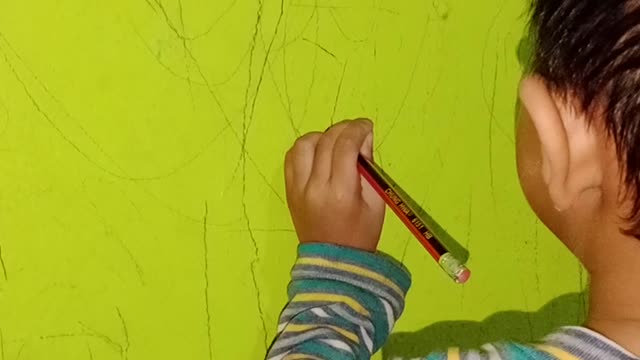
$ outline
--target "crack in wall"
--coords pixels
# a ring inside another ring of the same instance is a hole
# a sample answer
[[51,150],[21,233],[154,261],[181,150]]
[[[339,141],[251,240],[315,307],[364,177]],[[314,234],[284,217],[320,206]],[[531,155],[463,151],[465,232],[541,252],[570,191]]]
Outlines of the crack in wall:
[[128,360],[129,351],[130,345],[129,334],[127,324],[123,316],[119,307],[116,307],[117,314],[121,323],[122,328],[124,336],[124,346],[121,345],[121,355],[124,360]]
[[209,212],[207,200],[204,203],[203,228],[203,262],[204,266],[203,270],[204,284],[204,294],[205,306],[206,320],[208,343],[208,350],[209,360],[213,360],[212,329],[212,318],[209,306],[209,300],[210,282],[208,273],[209,271],[209,263],[208,256],[209,252],[208,247],[207,233],[208,227],[208,216]]
[[8,276],[5,261],[3,256],[3,252],[2,245],[0,245],[0,266],[2,270],[3,277],[5,281],[8,281]]

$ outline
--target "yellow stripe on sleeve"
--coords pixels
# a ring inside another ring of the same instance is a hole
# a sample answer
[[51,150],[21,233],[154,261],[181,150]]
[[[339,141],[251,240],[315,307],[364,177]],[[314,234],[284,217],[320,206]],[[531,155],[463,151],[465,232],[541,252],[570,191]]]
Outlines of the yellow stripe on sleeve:
[[294,296],[291,303],[304,302],[325,302],[344,303],[358,313],[366,317],[370,317],[370,313],[358,302],[354,299],[348,296],[335,294],[323,293],[302,293]]
[[580,360],[579,358],[571,354],[564,350],[554,346],[548,345],[544,344],[546,345],[535,345],[534,347],[541,351],[549,354],[554,356],[555,357],[560,360]]
[[315,360],[323,360],[319,358],[311,355],[310,355],[298,353],[292,353],[294,354],[290,354],[284,357],[282,360],[310,360],[308,359]]
[[304,257],[297,260],[296,264],[303,265],[312,265],[326,267],[353,273],[365,277],[375,280],[389,287],[396,292],[398,296],[403,296],[403,291],[392,281],[380,274],[362,267],[354,265],[331,261],[325,259],[317,258]]
[[460,352],[459,348],[449,348],[447,354],[447,360],[460,360]]
[[303,332],[316,329],[323,328],[327,328],[332,330],[338,333],[357,344],[359,344],[359,339],[357,335],[347,330],[331,325],[313,325],[295,324],[291,324],[286,326],[283,332],[283,334],[294,332]]

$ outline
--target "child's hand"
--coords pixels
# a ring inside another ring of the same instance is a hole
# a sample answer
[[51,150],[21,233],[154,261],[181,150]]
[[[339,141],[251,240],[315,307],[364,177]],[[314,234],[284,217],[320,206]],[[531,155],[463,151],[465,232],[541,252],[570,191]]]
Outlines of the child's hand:
[[344,121],[333,126],[324,133],[310,133],[300,137],[286,155],[285,168],[287,199],[295,228],[301,243],[319,242],[328,243],[355,248],[372,252],[376,250],[383,224],[385,204],[366,181],[360,177],[357,167],[357,158],[360,153],[367,159],[372,159],[373,127],[371,121],[360,119],[351,121]]

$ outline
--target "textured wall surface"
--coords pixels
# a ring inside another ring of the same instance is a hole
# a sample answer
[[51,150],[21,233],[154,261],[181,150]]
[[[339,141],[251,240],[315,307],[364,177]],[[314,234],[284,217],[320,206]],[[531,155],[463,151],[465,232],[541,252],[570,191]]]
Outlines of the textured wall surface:
[[214,0],[20,0],[0,3],[0,359],[260,359],[275,330],[297,244],[284,200],[283,154],[301,132],[323,129],[340,119],[364,116],[376,119],[376,158],[470,254],[469,265],[474,274],[470,284],[461,287],[449,281],[396,218],[388,216],[381,248],[402,260],[415,274],[405,314],[384,354],[409,356],[458,341],[470,345],[508,335],[525,339],[537,336],[559,322],[578,322],[585,306],[579,292],[586,281],[577,262],[536,220],[520,193],[514,166],[514,119],[517,82],[520,75],[527,4],[522,0]]

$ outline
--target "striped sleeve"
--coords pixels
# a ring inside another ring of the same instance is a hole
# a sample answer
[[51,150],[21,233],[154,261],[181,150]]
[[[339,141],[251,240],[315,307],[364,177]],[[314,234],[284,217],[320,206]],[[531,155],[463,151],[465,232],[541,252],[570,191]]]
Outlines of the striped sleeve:
[[568,328],[560,332],[550,335],[544,343],[536,344],[521,344],[513,342],[503,342],[485,345],[476,350],[461,350],[457,348],[451,348],[444,352],[435,352],[420,358],[404,358],[391,355],[388,359],[399,360],[598,360],[602,359],[613,360],[635,360],[639,359],[599,340],[589,339],[590,344],[578,344],[581,340],[577,337],[568,335]]
[[[533,346],[520,344],[509,342],[502,342],[494,344],[487,344],[476,350],[461,350],[458,348],[450,348],[445,352],[437,353],[433,353],[422,359],[429,360],[555,360],[559,359],[566,360],[570,358],[557,358],[552,355],[541,350]],[[395,356],[393,360],[405,360]]]
[[411,281],[408,271],[401,265],[385,255],[369,253],[327,244],[304,244],[299,247],[297,260],[292,271],[292,280],[288,288],[289,302],[281,314],[278,326],[278,334],[271,346],[267,358],[271,360],[316,359],[340,359],[351,360],[368,359],[383,345],[404,308],[404,300]]

